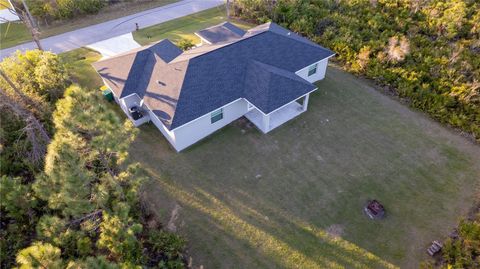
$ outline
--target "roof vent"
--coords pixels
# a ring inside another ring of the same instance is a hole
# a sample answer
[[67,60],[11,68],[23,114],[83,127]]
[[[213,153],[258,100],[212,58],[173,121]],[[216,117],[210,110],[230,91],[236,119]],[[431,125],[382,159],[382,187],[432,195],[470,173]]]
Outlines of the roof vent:
[[287,35],[291,35],[291,32],[288,32]]
[[162,86],[166,86],[167,85],[163,82],[159,80],[157,80],[157,83]]

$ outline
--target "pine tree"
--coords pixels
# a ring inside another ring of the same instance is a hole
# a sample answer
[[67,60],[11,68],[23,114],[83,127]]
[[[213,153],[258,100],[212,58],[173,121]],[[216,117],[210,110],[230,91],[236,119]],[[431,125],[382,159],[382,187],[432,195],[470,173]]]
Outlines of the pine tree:
[[90,202],[91,188],[91,184],[95,180],[94,173],[86,169],[87,163],[82,153],[87,147],[84,141],[78,136],[70,132],[58,131],[48,148],[48,152],[45,161],[45,169],[43,174],[39,176],[34,184],[34,189],[37,196],[43,200],[47,201],[49,208],[56,210],[61,210],[64,217],[79,217],[92,211],[96,207]]
[[20,268],[50,268],[54,269],[59,268],[63,268],[63,261],[61,258],[61,251],[59,248],[55,247],[48,243],[36,242],[31,246],[20,251],[15,259],[20,266]]
[[99,95],[84,90],[76,86],[71,86],[65,93],[64,99],[58,101],[53,121],[57,131],[53,140],[48,149],[44,174],[38,178],[34,186],[37,195],[42,199],[48,202],[50,208],[61,210],[64,216],[76,218],[93,211],[99,206],[92,188],[106,174],[114,178],[118,172],[120,163],[125,159],[128,147],[134,136],[135,132],[131,123],[123,123],[115,113],[103,105]]
[[30,185],[23,185],[20,178],[10,178],[6,176],[2,176],[0,179],[0,206],[5,209],[8,217],[14,219],[19,222],[30,222],[34,217],[35,212],[34,211],[37,204],[37,200],[33,195]]

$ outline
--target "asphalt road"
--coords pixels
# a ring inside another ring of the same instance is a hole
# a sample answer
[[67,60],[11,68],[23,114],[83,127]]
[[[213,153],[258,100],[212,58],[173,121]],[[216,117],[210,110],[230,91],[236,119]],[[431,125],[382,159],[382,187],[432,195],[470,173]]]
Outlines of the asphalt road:
[[[139,27],[143,28],[181,17],[224,4],[224,0],[183,0],[178,2],[145,11],[127,16],[102,23],[90,26],[40,40],[45,50],[50,50],[56,53],[68,51],[85,46],[86,45],[104,40],[131,32],[135,30],[135,23],[138,23]],[[33,42],[29,42],[17,46],[0,50],[0,59],[7,57],[17,50],[23,51],[37,48]]]

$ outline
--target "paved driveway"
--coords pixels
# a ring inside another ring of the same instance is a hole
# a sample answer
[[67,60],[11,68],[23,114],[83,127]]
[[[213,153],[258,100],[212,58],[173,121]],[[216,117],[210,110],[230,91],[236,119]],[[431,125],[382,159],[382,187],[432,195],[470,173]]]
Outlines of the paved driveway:
[[[143,28],[181,17],[224,4],[224,0],[182,0],[182,1],[156,8],[145,11],[102,23],[62,34],[46,38],[41,41],[43,46],[46,50],[50,50],[56,53],[68,51],[94,43],[131,32],[135,30],[135,23],[138,23],[139,27]],[[34,42],[29,42],[10,48],[0,50],[0,60],[8,56],[17,50],[26,50],[36,48]]]
[[107,58],[129,51],[133,49],[141,47],[133,38],[132,34],[128,33],[123,35],[98,42],[85,46],[97,51],[102,54],[103,58]]

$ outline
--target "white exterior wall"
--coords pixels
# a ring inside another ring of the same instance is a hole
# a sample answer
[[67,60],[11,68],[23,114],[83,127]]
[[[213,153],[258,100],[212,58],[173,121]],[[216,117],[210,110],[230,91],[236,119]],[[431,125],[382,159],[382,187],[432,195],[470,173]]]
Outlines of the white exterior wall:
[[311,83],[324,79],[325,76],[328,63],[328,58],[326,58],[321,61],[317,62],[317,72],[309,77],[308,74],[309,67],[313,65],[313,64],[302,69],[296,72],[295,73],[299,76],[308,81]]
[[162,133],[176,150],[176,151],[180,151],[190,146],[221,128],[244,115],[248,111],[247,102],[243,99],[239,99],[223,107],[223,118],[215,123],[211,124],[211,112],[204,115],[194,120],[171,131],[167,129],[154,113],[149,110],[150,119],[154,124]]
[[175,136],[173,132],[167,129],[166,127],[150,109],[148,109],[149,116],[151,121],[160,131],[163,135],[178,152],[179,150],[176,146]]
[[193,121],[179,127],[173,130],[175,138],[175,144],[174,146],[177,151],[180,151],[204,138],[210,134],[241,117],[248,111],[247,102],[243,99],[239,99],[223,107],[223,118],[215,123],[211,124],[211,112]]

